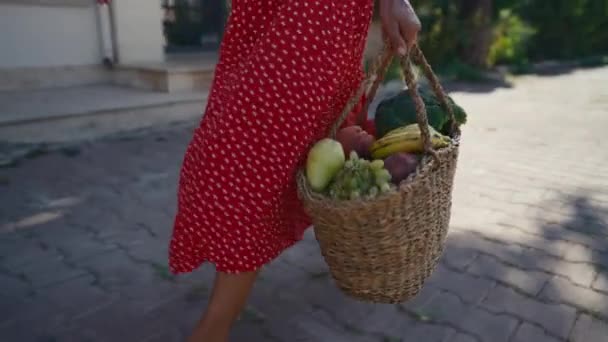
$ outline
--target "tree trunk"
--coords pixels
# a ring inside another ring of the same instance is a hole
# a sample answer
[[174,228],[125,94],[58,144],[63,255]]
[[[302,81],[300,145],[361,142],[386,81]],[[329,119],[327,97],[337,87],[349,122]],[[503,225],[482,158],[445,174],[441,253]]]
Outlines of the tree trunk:
[[459,0],[459,14],[462,20],[467,37],[461,51],[461,58],[468,64],[479,67],[487,67],[487,59],[492,41],[493,32],[492,28],[493,16],[493,0]]

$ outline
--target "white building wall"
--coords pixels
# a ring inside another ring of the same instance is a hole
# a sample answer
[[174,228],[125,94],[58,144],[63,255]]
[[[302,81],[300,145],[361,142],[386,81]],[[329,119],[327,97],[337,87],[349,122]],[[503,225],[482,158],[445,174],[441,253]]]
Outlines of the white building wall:
[[131,64],[145,62],[160,62],[164,60],[164,53],[163,49],[164,41],[162,27],[162,14],[161,5],[159,0],[113,0],[112,4],[114,11],[114,27],[116,34],[116,44],[119,64]]
[[[24,1],[25,5],[19,5],[17,1],[0,1],[0,68],[46,67],[67,66],[75,66],[100,64],[102,59],[100,47],[96,9],[94,0],[69,3],[63,5],[36,5],[34,1]],[[157,1],[146,0],[152,3]]]

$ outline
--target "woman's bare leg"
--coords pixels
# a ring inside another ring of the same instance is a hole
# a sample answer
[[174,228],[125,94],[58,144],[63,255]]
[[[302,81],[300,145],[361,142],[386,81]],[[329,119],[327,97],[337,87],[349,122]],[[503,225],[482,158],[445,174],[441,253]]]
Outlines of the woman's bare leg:
[[188,342],[227,342],[231,327],[243,309],[246,303],[258,273],[254,272],[237,274],[216,273],[216,277],[214,283],[208,306]]

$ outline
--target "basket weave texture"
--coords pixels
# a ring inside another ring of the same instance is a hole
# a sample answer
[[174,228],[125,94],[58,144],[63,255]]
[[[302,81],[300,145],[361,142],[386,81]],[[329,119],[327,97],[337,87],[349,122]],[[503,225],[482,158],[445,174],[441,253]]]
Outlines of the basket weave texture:
[[[442,88],[418,47],[415,47],[407,58],[402,59],[401,64],[409,91],[417,105],[418,122],[422,131],[426,153],[416,173],[399,184],[397,191],[385,194],[371,200],[338,201],[312,191],[302,169],[298,175],[298,190],[300,199],[313,222],[316,238],[335,283],[345,294],[362,301],[378,303],[397,303],[407,301],[418,293],[435,268],[442,254],[451,216],[453,182],[457,165],[459,132]],[[430,146],[428,123],[423,103],[418,93],[410,61],[416,60],[444,106],[451,113],[453,145],[435,152]],[[373,96],[392,58],[386,48],[375,62],[369,77],[364,81],[356,98],[365,91]],[[330,136],[334,136],[353,104],[351,100],[331,130]]]

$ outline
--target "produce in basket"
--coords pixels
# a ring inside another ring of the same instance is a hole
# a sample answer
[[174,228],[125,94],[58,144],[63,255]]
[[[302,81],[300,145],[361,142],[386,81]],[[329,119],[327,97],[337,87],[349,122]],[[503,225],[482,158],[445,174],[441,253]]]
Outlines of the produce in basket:
[[308,153],[306,167],[306,173],[307,179],[311,187],[314,191],[321,192],[325,190],[335,175],[343,166],[345,162],[345,156],[341,144],[333,139],[325,138],[316,143]]
[[378,194],[391,191],[393,188],[390,183],[391,177],[389,171],[384,168],[384,162],[381,160],[368,161],[359,157],[356,152],[352,151],[349,158],[345,163],[343,169],[339,171],[331,184],[329,188],[329,197],[341,200],[353,200],[361,198],[375,198]]
[[345,127],[338,131],[336,135],[336,140],[341,143],[344,150],[346,156],[350,155],[350,151],[355,151],[360,156],[364,158],[370,157],[370,150],[371,146],[375,140],[373,136],[369,134],[365,131],[359,126],[354,125],[354,126]]
[[[395,96],[385,99],[378,105],[375,115],[376,137],[380,138],[384,136],[394,129],[416,123],[416,111],[414,102],[408,90],[404,90]],[[429,124],[436,130],[444,134],[449,134],[449,115],[441,105],[439,100],[432,90],[427,87],[419,87],[419,93],[425,105]],[[465,124],[467,119],[467,115],[465,111],[453,101],[451,97],[447,96],[448,101],[452,107],[456,120],[459,125]]]
[[[376,141],[371,148],[371,154],[374,159],[383,159],[391,155],[399,152],[416,153],[424,152],[424,149],[421,132],[418,124],[411,124],[404,127],[400,127],[388,133],[382,138]],[[451,142],[450,138],[436,131],[433,127],[429,126],[429,132],[431,136],[432,147],[437,149],[449,146]]]
[[[335,177],[322,198],[313,193],[303,177],[298,178],[298,187],[301,200],[315,227],[315,236],[337,286],[345,293],[357,299],[369,302],[391,304],[402,303],[418,295],[429,277],[436,268],[444,250],[449,227],[452,202],[452,192],[459,151],[457,129],[446,137],[438,136],[427,127],[422,127],[429,144],[434,140],[437,153],[432,157],[434,167],[417,167],[415,172],[419,172],[407,186],[396,187],[388,184],[386,174],[377,170],[393,172],[396,176],[394,182],[412,172],[415,164],[412,154],[418,159],[423,153],[421,133],[418,127],[404,127],[417,122],[413,121],[407,124],[398,123],[385,131],[387,133],[401,127],[397,132],[393,132],[396,141],[385,141],[375,142],[377,147],[384,143],[382,154],[388,157],[371,161],[361,160],[354,154]],[[409,87],[415,87],[417,81],[411,68],[411,62],[418,64],[440,99],[446,98],[436,76],[417,45],[413,45],[409,58],[400,60],[406,83]],[[393,54],[390,47],[386,46],[373,64],[372,71],[361,87],[373,90],[382,79]],[[352,201],[344,200],[328,200],[327,196],[342,199],[359,198],[380,192],[379,183],[390,192],[377,199]],[[417,109],[417,117],[426,123],[426,110],[420,105]],[[416,143],[400,146],[400,142],[411,135]],[[400,161],[407,165],[401,171],[395,167]],[[415,92],[416,102],[424,101]],[[413,150],[409,155],[401,154],[409,149]]]
[[391,175],[392,182],[398,185],[402,181],[406,179],[409,175],[415,172],[417,167],[419,163],[419,157],[413,154],[400,152],[392,155],[387,158],[384,162],[384,167],[388,170]]

